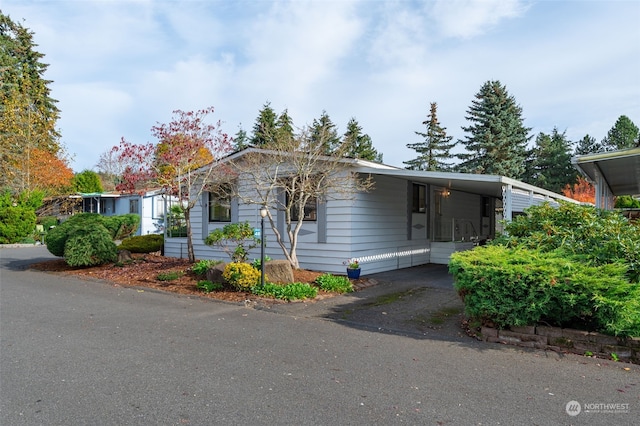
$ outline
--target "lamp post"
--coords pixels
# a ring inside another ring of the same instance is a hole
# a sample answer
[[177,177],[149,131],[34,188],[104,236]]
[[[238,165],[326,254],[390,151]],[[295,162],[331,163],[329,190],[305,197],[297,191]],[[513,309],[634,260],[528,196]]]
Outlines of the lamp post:
[[265,276],[264,271],[265,267],[264,244],[265,237],[264,232],[264,220],[268,212],[266,206],[263,205],[260,210],[261,222],[261,264],[260,262],[261,268],[261,278],[260,283],[261,287],[264,287]]

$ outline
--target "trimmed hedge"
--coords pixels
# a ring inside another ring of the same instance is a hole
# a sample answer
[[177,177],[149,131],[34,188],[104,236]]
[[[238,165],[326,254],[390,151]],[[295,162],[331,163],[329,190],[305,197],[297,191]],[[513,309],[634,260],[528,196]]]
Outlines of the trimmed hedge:
[[148,235],[134,236],[124,239],[118,247],[118,250],[127,250],[133,253],[150,253],[160,251],[164,244],[164,236],[161,234],[146,234]]
[[499,237],[488,246],[452,255],[449,265],[450,272],[454,275],[456,289],[464,301],[467,313],[473,319],[503,328],[544,323],[557,326],[579,328],[620,336],[640,336],[640,229],[618,213],[575,204],[561,203],[557,209],[545,203],[525,210],[526,215],[517,217],[504,228],[508,234]]
[[626,266],[619,264],[609,264],[601,266],[592,266],[571,260],[556,252],[547,253],[521,248],[510,248],[495,246],[485,246],[470,251],[454,253],[448,267],[455,279],[455,287],[464,302],[466,315],[484,324],[491,323],[500,328],[538,324],[543,323],[554,326],[580,328],[597,331],[617,336],[640,336],[640,286],[630,283],[625,276]]

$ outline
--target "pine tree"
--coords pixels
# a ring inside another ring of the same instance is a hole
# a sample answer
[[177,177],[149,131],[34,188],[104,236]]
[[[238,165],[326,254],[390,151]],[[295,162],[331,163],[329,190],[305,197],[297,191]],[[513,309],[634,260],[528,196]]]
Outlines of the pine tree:
[[246,131],[243,129],[240,123],[238,130],[233,138],[233,151],[240,151],[250,146],[250,141]]
[[454,158],[450,151],[455,146],[455,142],[450,142],[453,138],[446,135],[446,128],[442,127],[437,117],[437,103],[434,102],[430,104],[430,112],[422,123],[426,128],[426,133],[416,131],[415,134],[422,137],[425,141],[405,145],[409,148],[415,150],[418,154],[417,158],[404,162],[409,170],[444,171],[448,171],[452,169],[452,164],[445,161]]
[[[56,105],[57,101],[51,97],[49,85],[53,82],[44,78],[48,65],[42,62],[43,54],[35,50],[37,46],[33,41],[33,33],[0,11],[0,136],[0,187],[4,187],[16,192],[35,189],[35,173],[31,159],[36,155],[61,167],[60,176],[65,175],[70,180],[73,174],[68,165],[67,155],[60,141],[60,132],[55,128],[60,112]],[[60,188],[37,188],[57,192]]]
[[617,120],[614,126],[609,131],[606,137],[602,141],[602,145],[606,151],[620,150],[636,146],[638,138],[640,137],[640,129],[626,116],[622,114]]
[[287,144],[292,143],[295,138],[293,122],[291,118],[288,114],[288,110],[286,108],[278,117],[275,127],[276,135],[278,142]]
[[263,147],[273,142],[275,137],[276,129],[276,121],[277,117],[275,112],[268,101],[259,112],[259,114],[253,127],[253,134],[250,140],[251,145],[258,147]]
[[574,153],[575,156],[585,155],[600,152],[604,150],[603,146],[599,143],[597,143],[595,138],[590,136],[587,133],[577,144]]
[[525,170],[526,146],[531,137],[527,135],[531,129],[523,126],[522,108],[516,104],[515,98],[509,95],[505,87],[498,81],[487,81],[476,95],[469,110],[466,119],[473,124],[461,128],[469,134],[465,139],[459,141],[465,148],[467,153],[457,155],[463,162],[456,168],[460,171],[471,173],[481,173],[501,175],[517,179],[521,177]]
[[556,127],[554,128],[552,134],[548,135],[542,132],[536,137],[535,146],[532,151],[532,161],[528,164],[527,171],[525,174],[524,181],[533,185],[558,193],[560,193],[566,186],[575,182],[578,174],[571,162],[571,142],[567,140],[565,132],[559,133]]
[[343,137],[342,142],[344,157],[355,158],[382,163],[383,159],[383,155],[376,150],[373,146],[371,138],[366,134],[362,134],[362,128],[354,117],[352,117],[347,124],[347,129]]
[[322,151],[327,155],[332,155],[340,148],[341,142],[335,125],[331,120],[326,111],[323,111],[319,119],[314,119],[311,127],[310,128],[310,143],[315,145],[318,144],[324,145]]

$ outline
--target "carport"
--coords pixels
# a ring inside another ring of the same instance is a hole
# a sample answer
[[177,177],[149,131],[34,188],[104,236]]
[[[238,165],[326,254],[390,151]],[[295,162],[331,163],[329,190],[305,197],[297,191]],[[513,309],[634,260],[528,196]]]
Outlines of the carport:
[[614,205],[613,197],[625,195],[635,196],[640,195],[640,147],[629,149],[591,154],[575,157],[572,162],[577,169],[590,181],[596,186],[596,207],[607,209],[612,209]]

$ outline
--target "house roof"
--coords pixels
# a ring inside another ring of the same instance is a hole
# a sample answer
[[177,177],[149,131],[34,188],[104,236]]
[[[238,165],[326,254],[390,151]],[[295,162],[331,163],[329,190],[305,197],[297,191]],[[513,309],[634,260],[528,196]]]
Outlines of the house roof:
[[622,150],[591,154],[575,157],[573,163],[590,181],[596,182],[598,174],[603,177],[610,191],[614,196],[629,195],[640,195],[640,147]]
[[357,169],[358,172],[389,176],[420,183],[429,184],[453,190],[462,191],[485,196],[490,196],[500,198],[503,194],[503,186],[510,185],[514,188],[533,193],[549,197],[553,199],[566,201],[575,203],[576,201],[562,195],[517,180],[502,176],[494,175],[460,173],[417,171],[402,169],[380,169],[374,168],[362,167]]

